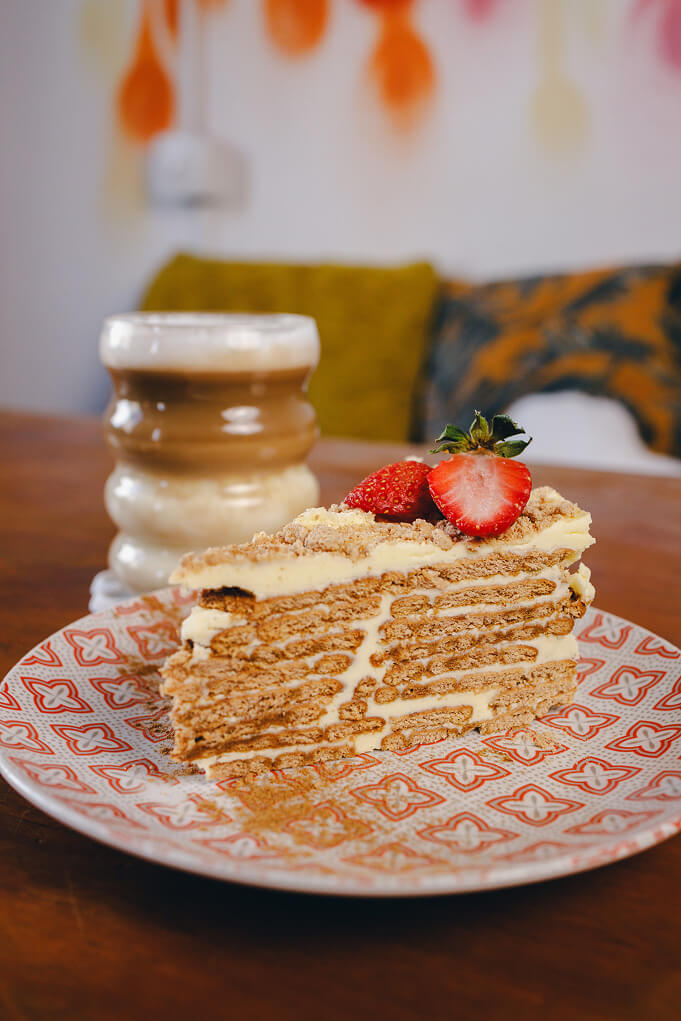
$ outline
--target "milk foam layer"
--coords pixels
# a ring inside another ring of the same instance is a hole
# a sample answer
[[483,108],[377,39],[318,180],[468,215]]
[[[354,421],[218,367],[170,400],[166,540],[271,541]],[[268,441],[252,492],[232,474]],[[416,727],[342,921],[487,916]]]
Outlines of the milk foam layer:
[[282,370],[316,365],[319,359],[319,339],[315,321],[310,317],[290,314],[266,315],[177,313],[173,314],[134,314],[111,317],[105,320],[100,339],[100,356],[104,365],[116,369],[182,370],[187,372],[216,371],[245,372]]

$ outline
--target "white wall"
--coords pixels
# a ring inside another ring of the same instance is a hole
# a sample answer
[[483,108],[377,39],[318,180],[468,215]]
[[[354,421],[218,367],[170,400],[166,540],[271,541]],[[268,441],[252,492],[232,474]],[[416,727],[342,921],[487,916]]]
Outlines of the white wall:
[[[209,84],[208,125],[242,150],[250,169],[248,200],[238,210],[166,211],[149,208],[143,196],[141,154],[115,136],[112,113],[113,94],[128,54],[137,11],[135,0],[4,0],[0,48],[0,405],[64,411],[101,409],[108,386],[95,354],[99,326],[104,315],[134,307],[146,278],[178,247],[230,256],[387,261],[429,257],[445,272],[488,276],[604,262],[676,258],[681,243],[681,131],[681,75],[655,61],[652,22],[630,29],[631,0],[570,0],[564,28],[568,70],[584,95],[589,119],[583,145],[559,159],[544,152],[533,135],[528,111],[537,81],[538,5],[548,0],[506,0],[490,23],[474,26],[452,0],[419,0],[417,21],[434,54],[440,80],[431,112],[412,136],[397,135],[369,99],[363,70],[375,36],[374,17],[353,0],[332,0],[332,21],[322,45],[307,59],[292,63],[273,50],[262,27],[262,0],[233,0],[211,18],[207,72]],[[589,3],[603,14],[600,36],[583,19]]]

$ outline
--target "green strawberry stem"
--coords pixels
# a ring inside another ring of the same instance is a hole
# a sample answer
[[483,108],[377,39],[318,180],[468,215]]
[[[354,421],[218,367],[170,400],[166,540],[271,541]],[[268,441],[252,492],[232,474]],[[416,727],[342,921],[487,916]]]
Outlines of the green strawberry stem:
[[453,454],[466,452],[489,454],[509,458],[515,457],[524,451],[531,441],[532,437],[526,439],[509,439],[520,434],[525,434],[525,430],[506,415],[495,415],[492,419],[491,426],[481,412],[476,409],[474,418],[468,433],[454,426],[448,424],[436,442],[436,447],[429,452],[434,453],[448,452]]

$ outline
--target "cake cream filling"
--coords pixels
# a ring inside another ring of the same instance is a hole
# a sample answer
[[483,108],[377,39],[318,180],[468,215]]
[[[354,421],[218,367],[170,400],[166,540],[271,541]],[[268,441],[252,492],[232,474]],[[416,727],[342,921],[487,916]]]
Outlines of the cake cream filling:
[[357,684],[364,678],[370,677],[377,682],[381,681],[387,669],[387,662],[379,667],[372,666],[370,658],[377,650],[380,630],[391,616],[391,610],[394,594],[389,592],[382,594],[379,609],[377,613],[368,618],[353,621],[353,629],[360,629],[364,631],[364,638],[356,651],[349,667],[338,678],[342,684],[342,688],[333,697],[325,713],[317,723],[323,727],[339,722],[339,707],[352,695]]
[[[364,631],[362,642],[351,657],[350,665],[336,676],[343,686],[332,699],[318,725],[326,726],[339,722],[339,707],[350,699],[358,682],[369,677],[378,684],[382,682],[388,667],[388,661],[377,667],[371,663],[371,657],[379,647],[381,630],[392,617],[393,592],[382,593],[378,611],[370,617],[352,620],[348,625],[354,630]],[[469,675],[483,673],[487,675],[511,670],[528,669],[549,661],[578,658],[578,645],[573,635],[543,635],[528,639],[504,638],[507,626],[466,629],[465,635],[472,637],[486,637],[500,647],[520,646],[536,649],[535,658],[508,663],[495,663],[457,670],[451,670],[424,678],[424,684],[447,680],[461,682]],[[196,663],[212,657],[209,644],[214,636],[232,626],[244,623],[243,619],[228,612],[196,607],[183,624],[183,638],[191,638],[194,643],[192,658]],[[572,587],[562,581],[550,595],[513,604],[513,609],[543,605],[565,596]],[[326,676],[315,672],[315,663],[327,653],[322,652],[300,659],[308,681]],[[490,603],[454,608],[462,617],[472,609],[480,611],[486,608],[495,611],[503,611],[504,605]],[[444,707],[442,699],[451,697],[454,692],[424,697],[435,701],[427,708]],[[300,685],[300,677],[290,681],[277,681],[278,689],[292,689]],[[375,704],[372,699],[369,709],[381,716],[391,703]],[[434,590],[418,589],[411,592],[413,596],[432,595]],[[439,616],[450,616],[449,610],[435,615],[431,609],[425,619],[435,619]],[[561,568],[549,568],[540,573],[545,577],[560,572]],[[587,577],[580,577],[578,584],[582,589],[588,583],[588,569],[584,567]],[[197,705],[208,705],[213,699],[208,696],[198,699]],[[409,699],[410,711],[416,711],[417,699]],[[546,625],[557,616],[553,614],[542,621]],[[241,686],[240,691],[245,695],[249,688]],[[507,576],[495,576],[496,583],[503,577],[505,581]],[[261,643],[255,642],[246,648],[251,649]],[[404,700],[398,699],[398,705],[404,705]],[[272,733],[282,728],[269,728]],[[426,670],[427,661],[420,660]],[[327,633],[339,633],[336,628]]]
[[448,618],[465,616],[471,613],[502,612],[506,610],[519,610],[542,606],[565,598],[571,590],[566,582],[560,582],[551,593],[529,599],[515,601],[511,604],[487,603],[479,603],[449,607],[434,608],[427,613],[427,617]]
[[577,597],[590,605],[595,595],[595,589],[590,580],[591,576],[591,570],[584,564],[580,564],[578,570],[569,576],[568,583],[570,588]]
[[[183,641],[190,640],[198,645],[207,646],[217,634],[234,626],[244,625],[246,619],[231,612],[196,605],[182,623],[181,636]],[[566,595],[568,590],[564,583],[565,576],[564,567],[558,565],[536,572],[520,572],[514,575],[504,575],[500,574],[478,579],[464,579],[458,582],[447,583],[447,595],[473,588],[478,589],[491,588],[518,583],[523,581],[544,580],[553,580],[557,586],[562,584],[561,594]],[[439,614],[443,616],[482,611],[486,609],[502,610],[502,604],[480,603],[440,609]],[[414,589],[406,593],[408,597],[425,595],[430,597],[442,594],[436,589]],[[514,608],[531,604],[531,600],[524,603],[514,602]],[[579,570],[587,572],[587,582],[590,574],[585,566],[581,565]],[[556,597],[556,589],[548,597],[548,601]],[[288,611],[305,613],[310,611],[307,607],[299,611]],[[572,588],[572,580],[574,576],[569,576],[568,582]],[[324,605],[321,601],[319,607]]]
[[[332,698],[325,713],[317,722],[317,726],[326,727],[340,722],[339,710],[352,696],[356,686],[361,680],[369,678],[381,685],[388,667],[388,662],[375,667],[371,662],[371,656],[377,651],[380,631],[391,617],[393,593],[383,593],[379,611],[371,617],[353,622],[353,627],[364,630],[364,638],[355,653],[352,662],[345,672],[337,674],[343,686]],[[449,692],[410,699],[397,698],[393,702],[377,703],[373,697],[367,699],[367,717],[376,716],[384,718],[407,715],[411,713],[473,705],[473,719],[489,719],[491,714],[487,698],[487,708],[483,710],[479,692]],[[524,668],[529,669],[545,661],[542,657],[548,655],[553,659],[570,657],[577,654],[577,643],[572,635],[564,636],[552,636],[557,640],[552,643],[547,641],[548,636],[542,636],[545,640],[537,651],[537,659],[514,664],[495,664],[482,668],[448,672],[423,679],[429,684],[446,678],[459,680],[472,673],[482,672],[486,675]],[[490,689],[489,698],[497,694],[497,689]],[[482,712],[490,715],[476,716],[476,710]]]
[[310,752],[320,748],[334,748],[350,745],[356,755],[378,749],[384,737],[388,736],[392,731],[391,719],[397,717],[402,718],[413,713],[420,713],[435,709],[448,709],[462,707],[470,707],[472,711],[469,722],[480,722],[492,718],[493,714],[490,703],[498,693],[498,689],[490,688],[485,690],[453,693],[439,698],[430,696],[425,698],[409,700],[405,710],[405,702],[400,700],[395,704],[382,705],[374,716],[379,715],[386,720],[384,727],[379,730],[367,731],[338,740],[304,744],[282,745],[244,751],[226,752],[200,759],[201,766],[210,777],[212,766],[237,760],[248,760],[258,756],[272,757],[290,753]]
[[[247,750],[223,752],[216,755],[203,757],[199,760],[202,767],[210,777],[214,766],[235,761],[250,760],[256,757],[274,758],[285,754],[313,752],[320,748],[330,749],[350,746],[356,755],[379,749],[383,739],[393,732],[393,719],[402,720],[414,714],[414,726],[419,725],[418,714],[435,711],[471,707],[468,723],[480,723],[493,718],[494,714],[491,703],[499,694],[499,688],[490,687],[482,690],[469,690],[406,700],[398,699],[391,703],[378,705],[370,699],[366,718],[383,718],[384,726],[379,730],[364,731],[338,740],[275,746]],[[572,635],[559,637],[549,636],[534,640],[540,649],[541,662],[568,658],[577,658],[577,643]],[[540,659],[524,664],[513,664],[511,668],[537,666]],[[274,735],[274,731],[266,731],[262,736]]]
[[[221,763],[227,763],[238,760],[249,760],[259,756],[275,756],[293,753],[308,752],[316,750],[321,745],[311,743],[309,744],[298,744],[284,745],[277,747],[264,748],[242,751],[221,753],[213,756],[207,756],[200,759],[201,768],[205,770],[208,776],[211,776],[212,767]],[[355,743],[355,752],[359,751],[356,739],[351,738],[334,741],[326,741],[322,744],[324,748],[336,748]]]
[[245,621],[243,617],[239,617],[230,612],[198,606],[193,607],[188,617],[181,624],[181,637],[183,642],[190,640],[196,645],[209,647],[212,640],[216,635],[234,626],[244,625]]
[[[379,747],[383,739],[392,732],[392,719],[435,711],[470,707],[469,722],[480,722],[492,718],[491,700],[499,694],[499,687],[490,687],[482,690],[468,690],[435,694],[409,699],[397,698],[391,702],[377,703],[372,695],[367,701],[366,718],[381,718],[385,725],[379,730],[366,731],[337,741],[326,741],[302,745],[273,746],[252,750],[227,752],[200,759],[209,776],[213,765],[260,756],[276,756],[289,753],[308,752],[320,747],[332,748],[350,744],[356,753],[366,752]],[[364,630],[364,637],[346,670],[337,676],[343,686],[332,698],[325,712],[316,722],[316,726],[327,727],[341,722],[339,710],[352,696],[358,682],[369,677],[380,686],[387,669],[387,662],[375,667],[370,660],[378,647],[381,629],[390,618],[394,593],[388,592],[382,595],[379,610],[370,617],[352,621],[352,628]],[[536,659],[508,664],[494,664],[481,668],[447,672],[426,679],[428,683],[445,679],[462,679],[468,674],[482,671],[485,675],[525,669],[529,670],[545,662],[578,657],[577,643],[573,634],[561,636],[544,635],[520,644],[537,649]],[[270,726],[261,736],[274,738],[288,728]]]
[[[428,684],[448,681],[463,682],[472,675],[483,674],[486,679],[489,675],[521,670],[528,671],[545,663],[563,660],[577,660],[579,655],[577,642],[573,634],[557,636],[540,636],[533,639],[502,643],[507,648],[514,645],[536,649],[536,658],[506,663],[495,663],[458,670],[451,670],[435,675],[424,676],[421,683]],[[346,672],[338,674],[338,679],[345,683],[342,691],[316,723],[329,725],[340,721],[338,710],[343,701],[349,700],[351,684],[346,680],[351,665]],[[419,698],[404,699],[399,698],[392,702],[378,704],[372,699],[368,700],[368,715],[385,716],[390,706],[402,706],[405,714],[418,709]],[[423,696],[436,701],[428,708],[443,708],[441,699],[459,696],[460,691]],[[197,697],[194,703],[196,708],[204,708],[215,704],[222,699],[207,694],[202,697]],[[276,681],[276,691],[294,690],[301,685],[301,678],[287,681]],[[327,676],[315,673],[313,667],[305,676],[306,681],[317,680]],[[259,693],[261,688],[239,687],[240,694]],[[228,724],[239,722],[241,715],[224,716],[224,722]],[[272,726],[265,732],[272,734],[289,728]],[[369,674],[361,674],[360,679]]]
[[[171,577],[170,581],[194,589],[240,588],[261,599],[326,588],[331,578],[336,585],[350,583],[364,577],[379,576],[389,571],[404,573],[430,566],[449,566],[464,558],[476,559],[500,552],[522,555],[535,552],[550,553],[561,549],[572,550],[576,558],[595,541],[589,536],[590,515],[585,512],[575,517],[562,518],[528,538],[526,542],[511,543],[502,538],[485,540],[463,539],[445,550],[433,542],[408,540],[382,541],[363,557],[356,560],[339,553],[323,551],[300,555],[284,553],[264,560],[234,559],[228,563],[204,564],[196,568],[180,568]],[[356,511],[331,512],[321,508],[313,508],[297,518],[295,522],[309,528],[320,525],[338,529],[352,523],[350,516],[364,513]],[[555,492],[556,503],[562,498]]]
[[[481,722],[492,718],[493,712],[490,703],[499,693],[497,688],[490,688],[485,690],[450,693],[440,696],[428,696],[416,699],[401,700],[376,707],[372,699],[367,716],[379,715],[385,719],[385,726],[379,731],[365,732],[355,736],[354,741],[356,754],[380,747],[381,741],[393,731],[391,719],[398,718],[402,719],[413,714],[420,714],[437,710],[447,710],[468,707],[472,710],[468,722]],[[413,724],[418,725],[419,721],[415,719]]]

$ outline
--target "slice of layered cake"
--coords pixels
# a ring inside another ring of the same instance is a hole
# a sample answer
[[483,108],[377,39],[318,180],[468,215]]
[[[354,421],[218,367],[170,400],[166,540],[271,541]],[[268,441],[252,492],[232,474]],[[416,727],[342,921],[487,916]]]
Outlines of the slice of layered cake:
[[[419,462],[400,462],[369,478],[338,507],[309,509],[271,537],[261,532],[249,543],[186,556],[171,581],[200,591],[198,602],[183,625],[183,646],[165,663],[163,692],[173,698],[174,756],[194,763],[213,777],[227,777],[344,757],[374,749],[397,750],[477,728],[486,734],[531,721],[555,705],[571,702],[576,688],[577,644],[571,630],[594,596],[587,567],[574,565],[593,540],[589,535],[590,515],[549,488],[538,488],[518,498],[516,484],[486,477],[487,468],[476,452],[454,448],[454,456],[432,470]],[[505,518],[508,503],[521,504],[512,523],[499,530],[494,523]],[[457,458],[472,458],[461,490]],[[475,507],[481,508],[477,525],[470,523]],[[491,430],[491,447],[501,442]],[[465,534],[462,525],[481,534]],[[369,500],[375,510],[361,508]]]

